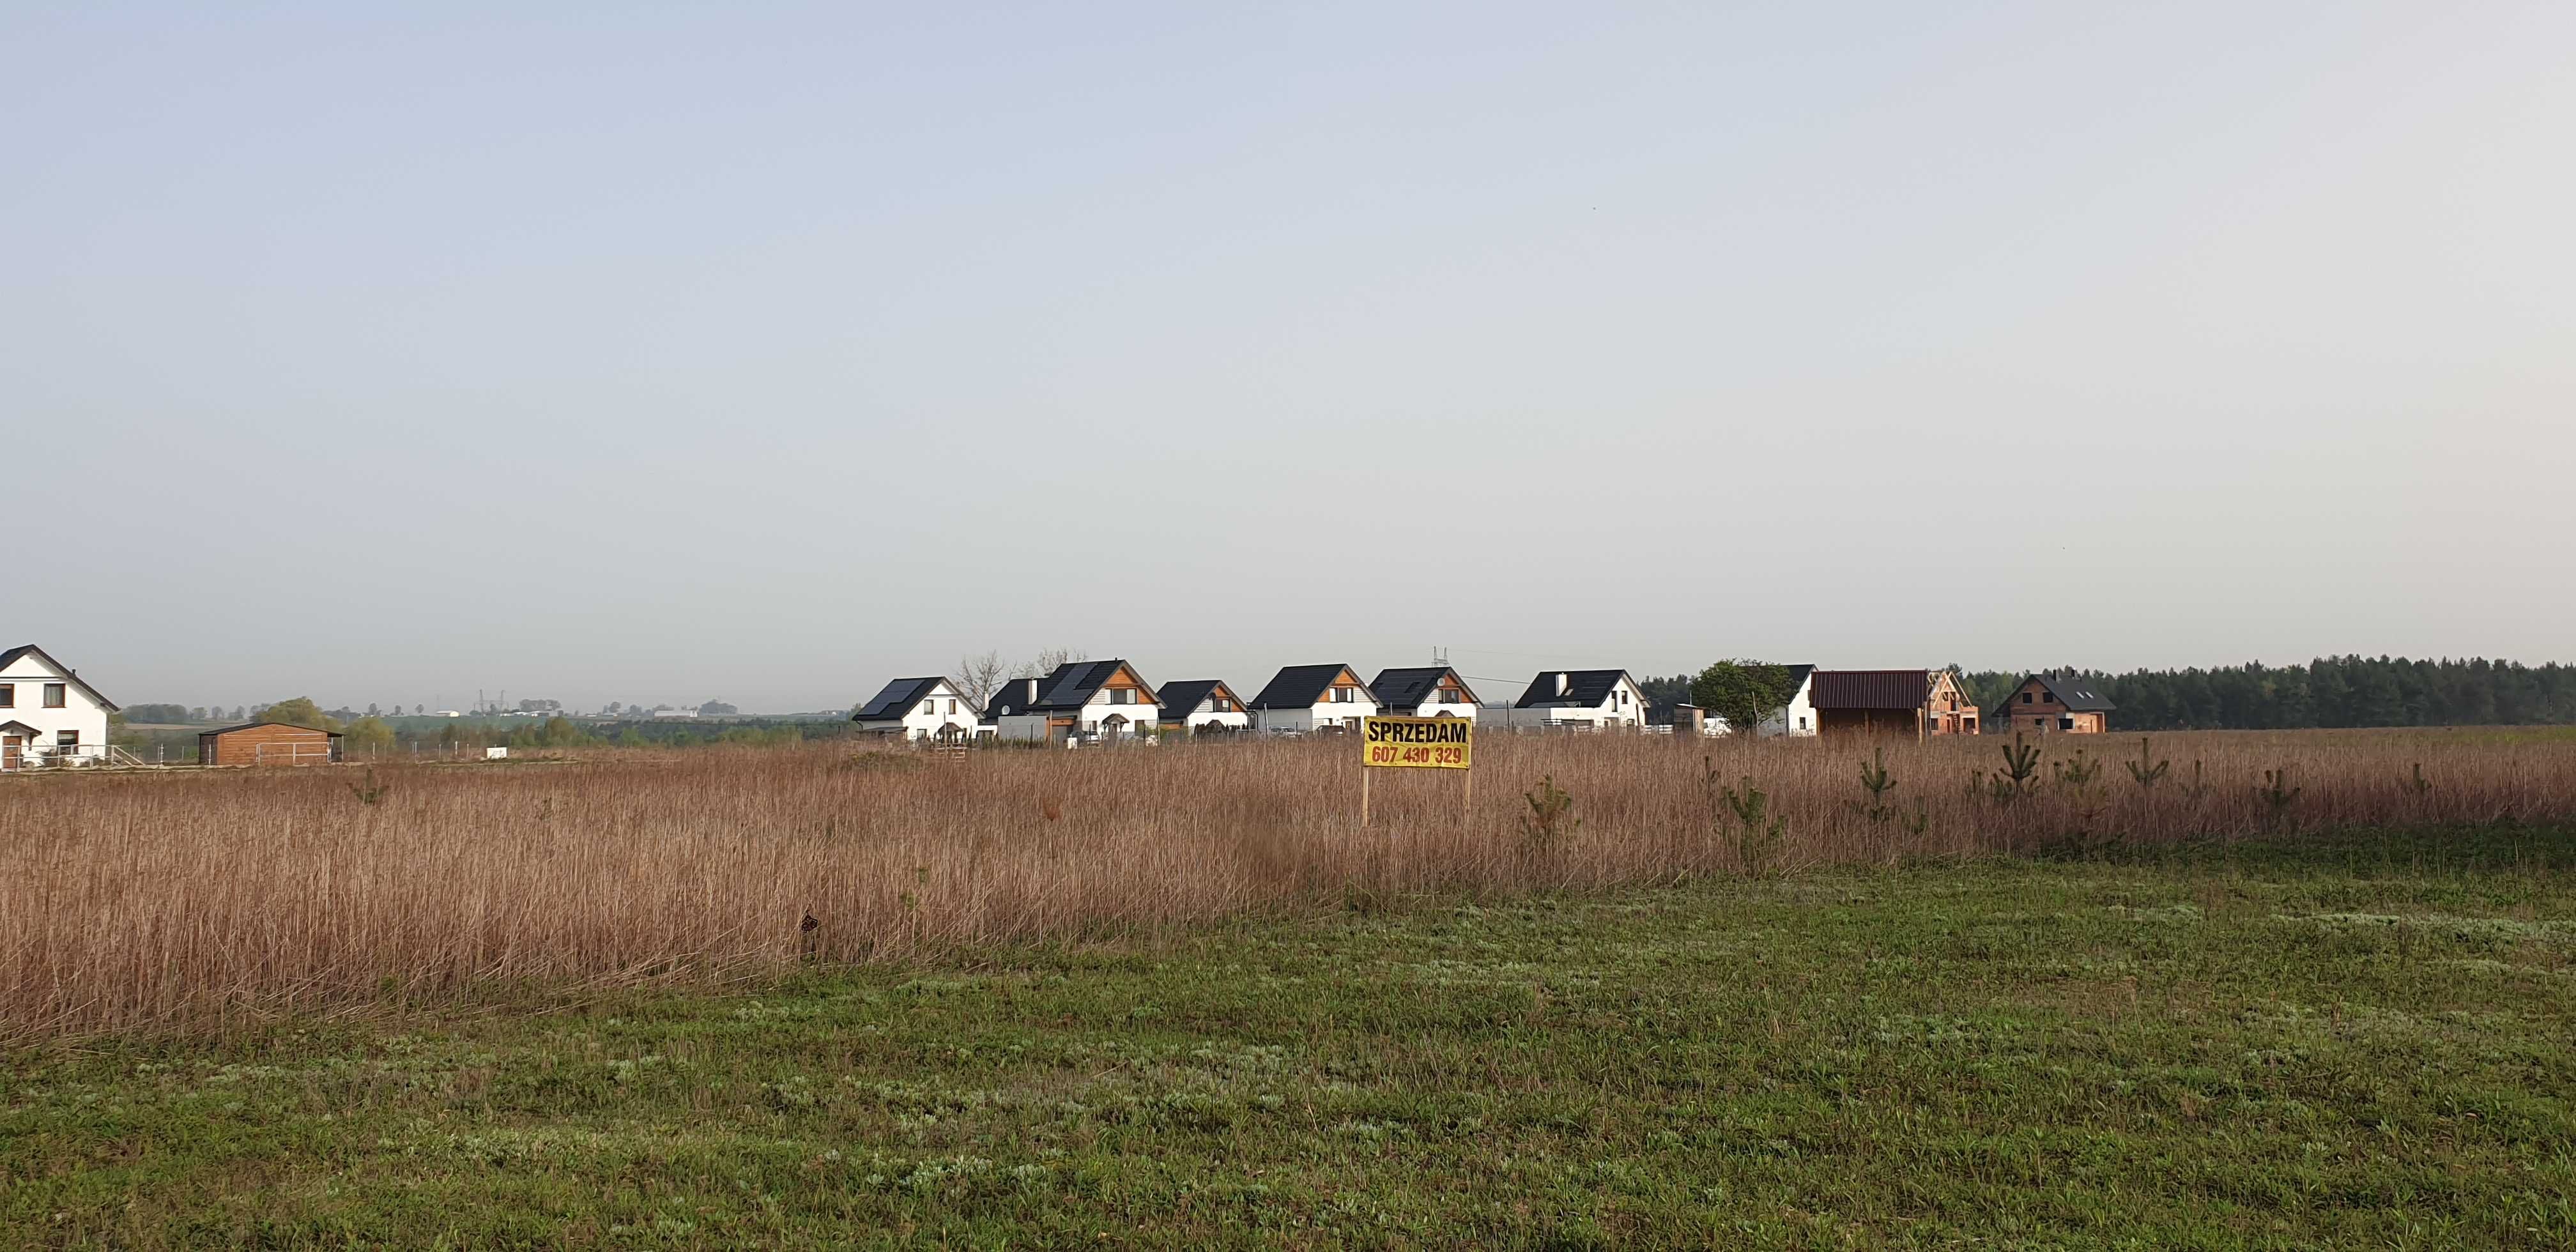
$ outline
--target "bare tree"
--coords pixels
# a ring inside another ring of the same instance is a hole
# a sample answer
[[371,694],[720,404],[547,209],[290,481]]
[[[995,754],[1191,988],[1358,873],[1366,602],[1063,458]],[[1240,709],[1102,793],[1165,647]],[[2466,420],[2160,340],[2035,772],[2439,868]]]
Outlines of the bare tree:
[[1044,677],[1062,664],[1088,660],[1087,650],[1056,648],[1039,651],[1033,661],[1023,664],[1013,671],[1013,676],[1021,678]]
[[960,689],[979,709],[985,707],[1004,679],[1007,669],[997,651],[989,651],[979,656],[971,655],[960,658],[956,680]]

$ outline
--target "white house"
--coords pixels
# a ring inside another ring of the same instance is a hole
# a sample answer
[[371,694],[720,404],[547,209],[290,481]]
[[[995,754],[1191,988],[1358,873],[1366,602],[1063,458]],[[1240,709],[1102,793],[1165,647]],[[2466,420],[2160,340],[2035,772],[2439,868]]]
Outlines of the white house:
[[27,644],[0,653],[0,769],[12,770],[49,765],[95,764],[107,760],[109,715],[119,707],[34,644]]
[[1784,707],[1764,720],[1756,730],[1759,737],[1814,737],[1818,732],[1818,722],[1812,696],[1812,677],[1815,667],[1811,665],[1793,665],[1784,667],[1789,671],[1792,685],[1792,695]]
[[1043,679],[1015,679],[991,699],[993,723],[1000,738],[1034,742],[1117,742],[1151,734],[1159,722],[1158,694],[1123,659],[1063,663]]
[[1640,728],[1645,724],[1647,709],[1643,690],[1625,670],[1586,670],[1578,671],[1548,671],[1538,674],[1503,718],[1513,728],[1568,728],[1577,729]]
[[1358,731],[1363,719],[1379,712],[1378,702],[1349,666],[1340,664],[1285,666],[1250,703],[1252,729],[1265,734],[1306,734],[1324,730]]
[[1187,733],[1236,732],[1248,729],[1250,716],[1243,701],[1222,680],[1169,681],[1158,689],[1162,724],[1184,728]]
[[947,678],[936,676],[894,679],[851,715],[861,732],[901,736],[907,740],[951,740],[975,737],[981,721],[981,710]]
[[1383,669],[1369,685],[1371,694],[1384,713],[1399,716],[1476,718],[1479,700],[1452,667],[1441,666]]

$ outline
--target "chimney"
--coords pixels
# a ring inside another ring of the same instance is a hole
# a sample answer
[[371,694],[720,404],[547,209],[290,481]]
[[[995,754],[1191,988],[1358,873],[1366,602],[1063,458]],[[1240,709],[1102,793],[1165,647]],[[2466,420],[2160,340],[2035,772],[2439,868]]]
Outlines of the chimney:
[[1570,689],[1570,675],[1566,672],[1558,672],[1555,676],[1555,695],[1561,698],[1566,696]]

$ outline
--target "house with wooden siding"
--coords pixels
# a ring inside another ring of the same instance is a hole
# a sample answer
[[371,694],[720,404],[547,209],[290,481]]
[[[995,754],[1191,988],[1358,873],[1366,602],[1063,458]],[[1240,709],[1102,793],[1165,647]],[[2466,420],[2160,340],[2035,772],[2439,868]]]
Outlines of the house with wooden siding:
[[1342,664],[1285,666],[1250,702],[1252,728],[1263,734],[1304,734],[1322,731],[1358,731],[1364,718],[1378,714],[1379,706],[1369,689],[1349,666]]
[[1515,728],[1556,728],[1594,730],[1617,728],[1639,728],[1645,725],[1648,705],[1642,689],[1626,670],[1598,669],[1571,671],[1545,671],[1537,674],[1512,707],[1502,711],[1504,723]]
[[1476,718],[1478,698],[1451,666],[1438,666],[1384,669],[1369,683],[1370,692],[1384,714],[1399,716]]
[[939,676],[894,679],[851,715],[861,732],[901,737],[909,741],[932,740],[951,741],[973,738],[980,730],[983,714],[952,680]]
[[252,722],[199,733],[198,756],[200,765],[228,767],[320,765],[343,760],[342,733],[277,722]]
[[109,718],[118,708],[70,668],[57,661],[35,644],[26,644],[0,652],[0,769],[13,771],[36,766],[88,765],[104,762],[109,757]]
[[994,725],[1001,739],[1066,744],[1080,742],[1113,743],[1151,734],[1159,723],[1159,697],[1156,691],[1123,659],[1066,662],[1042,679],[1016,679],[996,695]]
[[1877,734],[1922,736],[1979,733],[1979,712],[1950,670],[1910,670],[1813,671],[1810,694],[1820,734]]
[[2107,714],[2117,709],[2092,680],[2065,674],[2031,674],[1991,714],[1988,722],[1997,729],[2043,733],[2108,733]]

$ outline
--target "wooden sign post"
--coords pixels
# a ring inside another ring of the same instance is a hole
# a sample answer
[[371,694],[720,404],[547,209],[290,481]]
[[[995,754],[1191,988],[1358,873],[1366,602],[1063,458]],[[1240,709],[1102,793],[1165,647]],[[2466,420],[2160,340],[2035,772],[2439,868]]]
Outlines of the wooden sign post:
[[1464,804],[1472,804],[1472,746],[1474,723],[1468,719],[1453,717],[1371,717],[1364,719],[1362,737],[1364,771],[1361,804],[1362,828],[1370,824],[1372,771],[1381,768],[1453,769],[1463,772]]

